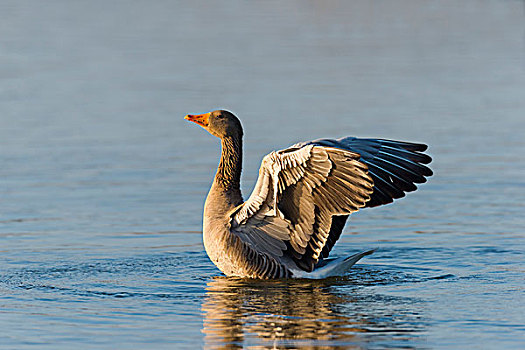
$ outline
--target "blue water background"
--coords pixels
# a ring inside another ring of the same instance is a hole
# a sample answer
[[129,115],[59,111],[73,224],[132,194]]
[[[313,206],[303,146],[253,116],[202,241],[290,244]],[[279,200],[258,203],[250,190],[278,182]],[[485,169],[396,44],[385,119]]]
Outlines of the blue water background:
[[[202,1],[3,1],[0,9],[0,349],[132,349],[258,348],[464,348],[510,349],[525,348],[525,40],[525,18],[523,1]],[[417,141],[429,144],[435,176],[417,191],[391,205],[354,214],[333,252],[335,257],[378,246],[378,252],[362,260],[346,278],[313,282],[303,281],[253,282],[223,278],[204,253],[201,235],[202,206],[219,158],[219,141],[183,119],[184,115],[221,108],[235,111],[245,127],[245,155],[242,187],[246,196],[251,192],[263,155],[298,141],[348,135]]]

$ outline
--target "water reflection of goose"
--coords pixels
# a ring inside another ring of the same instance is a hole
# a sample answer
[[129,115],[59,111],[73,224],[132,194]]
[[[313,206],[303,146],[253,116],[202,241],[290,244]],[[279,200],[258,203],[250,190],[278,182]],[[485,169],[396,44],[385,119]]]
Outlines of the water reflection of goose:
[[[258,281],[216,277],[207,284],[206,296],[202,306],[204,317],[203,331],[207,348],[219,348],[230,349],[261,346],[261,348],[310,348],[315,349],[356,346],[361,346],[375,337],[401,337],[409,339],[419,333],[421,326],[421,319],[417,311],[417,302],[403,300],[389,299],[379,296],[359,294],[359,286],[348,286],[348,281],[281,280],[275,281]],[[408,305],[411,309],[405,310]]]
[[189,115],[185,118],[194,122],[222,140],[222,153],[218,170],[205,204],[203,232],[205,248],[210,258],[226,275],[255,278],[280,278],[285,277],[322,278],[342,275],[363,256],[373,252],[369,251],[346,258],[331,261],[325,260],[341,234],[349,214],[363,207],[372,207],[389,203],[416,189],[416,183],[423,183],[433,172],[423,164],[430,164],[431,158],[421,152],[426,151],[427,145],[388,140],[348,138],[336,140],[325,139],[297,144],[287,149],[271,153],[263,159],[255,189],[249,199],[243,203],[240,187],[240,178],[242,167],[242,143],[243,131],[240,121],[230,112],[220,110],[200,115]]

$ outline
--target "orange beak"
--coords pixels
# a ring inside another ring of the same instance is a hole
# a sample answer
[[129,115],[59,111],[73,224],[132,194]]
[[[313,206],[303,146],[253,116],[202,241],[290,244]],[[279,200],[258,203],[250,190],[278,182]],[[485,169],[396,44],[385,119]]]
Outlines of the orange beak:
[[204,113],[206,114],[196,115],[186,115],[184,119],[191,121],[203,127],[207,127],[209,124],[209,113]]

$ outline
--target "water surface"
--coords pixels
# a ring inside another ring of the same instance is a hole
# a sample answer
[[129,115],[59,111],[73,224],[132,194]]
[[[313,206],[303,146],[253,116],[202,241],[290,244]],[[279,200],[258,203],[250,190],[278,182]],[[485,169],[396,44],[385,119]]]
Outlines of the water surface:
[[[3,1],[0,5],[0,273],[0,347],[8,349],[135,348],[396,348],[482,348],[513,349],[524,347],[525,197],[525,88],[524,12],[522,1],[474,1],[452,2],[408,1],[174,2],[170,1],[84,2],[54,1]],[[224,278],[203,253],[201,234],[202,206],[219,158],[219,141],[182,119],[184,115],[218,108],[229,108],[241,118],[245,129],[245,169],[242,186],[246,196],[251,192],[262,156],[301,140],[351,135],[417,141],[429,144],[435,176],[418,191],[391,205],[354,214],[333,252],[335,257],[378,246],[378,252],[363,259],[347,277],[320,281],[255,281]]]

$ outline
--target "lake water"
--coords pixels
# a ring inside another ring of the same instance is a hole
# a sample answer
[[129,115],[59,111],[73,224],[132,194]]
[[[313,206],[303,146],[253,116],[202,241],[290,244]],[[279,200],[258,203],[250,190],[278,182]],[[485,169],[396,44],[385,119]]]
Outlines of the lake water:
[[[467,348],[510,349],[525,348],[525,40],[525,18],[523,1],[266,1],[262,2],[146,1],[3,1],[0,9],[0,349],[78,349],[313,348]],[[362,211],[353,215],[333,253],[335,257],[378,246],[378,252],[363,259],[347,277],[321,281],[248,281],[224,278],[203,253],[201,223],[203,203],[216,168],[219,154],[219,141],[182,117],[219,108],[233,110],[245,126],[245,169],[242,186],[246,197],[251,192],[262,156],[298,141],[350,135],[416,141],[429,144],[435,175],[417,191],[389,206]]]

